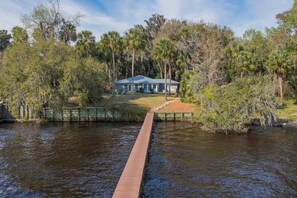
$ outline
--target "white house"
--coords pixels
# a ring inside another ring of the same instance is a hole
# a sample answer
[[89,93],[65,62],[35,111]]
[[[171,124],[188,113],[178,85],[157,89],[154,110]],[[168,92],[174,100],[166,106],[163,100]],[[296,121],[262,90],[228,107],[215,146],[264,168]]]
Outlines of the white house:
[[[165,92],[165,79],[153,79],[140,75],[134,77],[134,91],[137,91],[141,89],[139,88],[143,88],[144,92],[147,93],[152,93],[150,92],[158,93]],[[124,91],[131,92],[132,90],[132,78],[126,78],[128,79],[119,80],[115,82],[115,86],[116,90],[120,91]],[[171,93],[176,93],[178,86],[179,82],[172,80],[171,81]],[[167,79],[167,91],[169,91],[169,87],[170,79]]]

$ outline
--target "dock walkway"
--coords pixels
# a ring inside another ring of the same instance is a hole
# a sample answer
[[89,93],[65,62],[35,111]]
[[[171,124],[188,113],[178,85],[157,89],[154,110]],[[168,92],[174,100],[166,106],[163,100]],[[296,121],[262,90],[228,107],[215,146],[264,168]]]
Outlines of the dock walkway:
[[143,124],[140,131],[135,143],[133,147],[127,162],[113,195],[113,198],[137,198],[139,197],[144,171],[150,140],[152,129],[153,122],[154,118],[154,112],[149,112],[146,116]]

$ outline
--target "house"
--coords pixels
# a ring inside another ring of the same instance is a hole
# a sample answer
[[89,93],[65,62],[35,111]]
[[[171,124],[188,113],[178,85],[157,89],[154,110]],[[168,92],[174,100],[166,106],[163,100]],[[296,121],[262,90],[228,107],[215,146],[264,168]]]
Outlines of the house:
[[[145,93],[160,93],[165,92],[165,79],[154,79],[140,75],[134,77],[134,91],[138,91],[142,88]],[[116,90],[120,91],[124,91],[131,92],[132,90],[132,78],[126,78],[128,79],[119,80],[115,82],[115,86]],[[171,93],[176,93],[178,86],[179,82],[172,80],[171,81]],[[167,91],[169,91],[169,87],[170,79],[167,79]]]

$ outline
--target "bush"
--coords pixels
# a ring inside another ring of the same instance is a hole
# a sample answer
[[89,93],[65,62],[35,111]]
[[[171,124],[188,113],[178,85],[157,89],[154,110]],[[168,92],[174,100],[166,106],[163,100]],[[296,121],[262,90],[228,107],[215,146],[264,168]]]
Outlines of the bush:
[[201,111],[195,115],[196,120],[204,124],[205,128],[216,131],[231,132],[247,132],[251,126],[250,124],[255,120],[259,120],[260,125],[265,126],[272,125],[276,120],[275,112],[276,108],[275,100],[276,86],[271,76],[256,76],[254,77],[248,77],[237,79],[232,83],[222,87],[217,86],[207,87],[202,90],[200,94],[202,107]]
[[195,98],[193,93],[192,86],[193,72],[187,71],[182,75],[182,77],[180,82],[179,95],[181,98],[182,103],[183,102],[195,102]]

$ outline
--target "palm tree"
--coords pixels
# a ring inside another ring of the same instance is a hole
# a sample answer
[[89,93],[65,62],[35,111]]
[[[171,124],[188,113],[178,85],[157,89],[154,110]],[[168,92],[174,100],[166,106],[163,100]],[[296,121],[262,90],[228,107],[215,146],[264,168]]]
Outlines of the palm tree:
[[23,43],[28,41],[28,37],[29,38],[26,30],[18,26],[14,26],[16,27],[13,27],[12,32],[12,36],[14,44],[15,43]]
[[286,50],[274,50],[269,56],[269,58],[267,62],[268,70],[273,73],[276,74],[278,80],[279,88],[279,92],[281,100],[281,102],[283,101],[283,97],[284,89],[283,91],[284,85],[284,79],[287,73],[292,69],[294,65],[292,60],[289,54]]
[[75,25],[69,22],[65,22],[62,26],[59,32],[58,36],[60,40],[66,43],[70,43],[70,41],[75,42],[77,38],[76,27]]
[[174,46],[172,42],[168,39],[161,39],[160,41],[155,44],[153,51],[153,58],[157,60],[157,61],[161,61],[160,60],[164,62],[164,67],[165,85],[165,101],[167,101],[167,66],[172,59],[173,59],[175,55],[174,50]]
[[76,49],[77,49],[80,56],[85,57],[89,57],[95,53],[95,48],[96,50],[95,43],[95,38],[92,34],[92,32],[86,30],[81,32],[80,32],[77,37],[78,39],[76,45]]
[[115,74],[116,70],[115,61],[115,52],[119,50],[121,46],[121,38],[119,33],[115,31],[112,31],[102,35],[101,38],[101,42],[103,47],[110,50],[112,54],[113,69],[112,76],[113,87],[112,90],[113,96],[114,98],[115,92]]
[[123,39],[124,45],[127,51],[133,53],[131,54],[132,56],[132,93],[134,93],[134,70],[135,52],[136,50],[140,50],[143,49],[145,44],[143,31],[139,28],[135,27],[136,28],[132,28],[127,32],[126,32],[125,36]]

